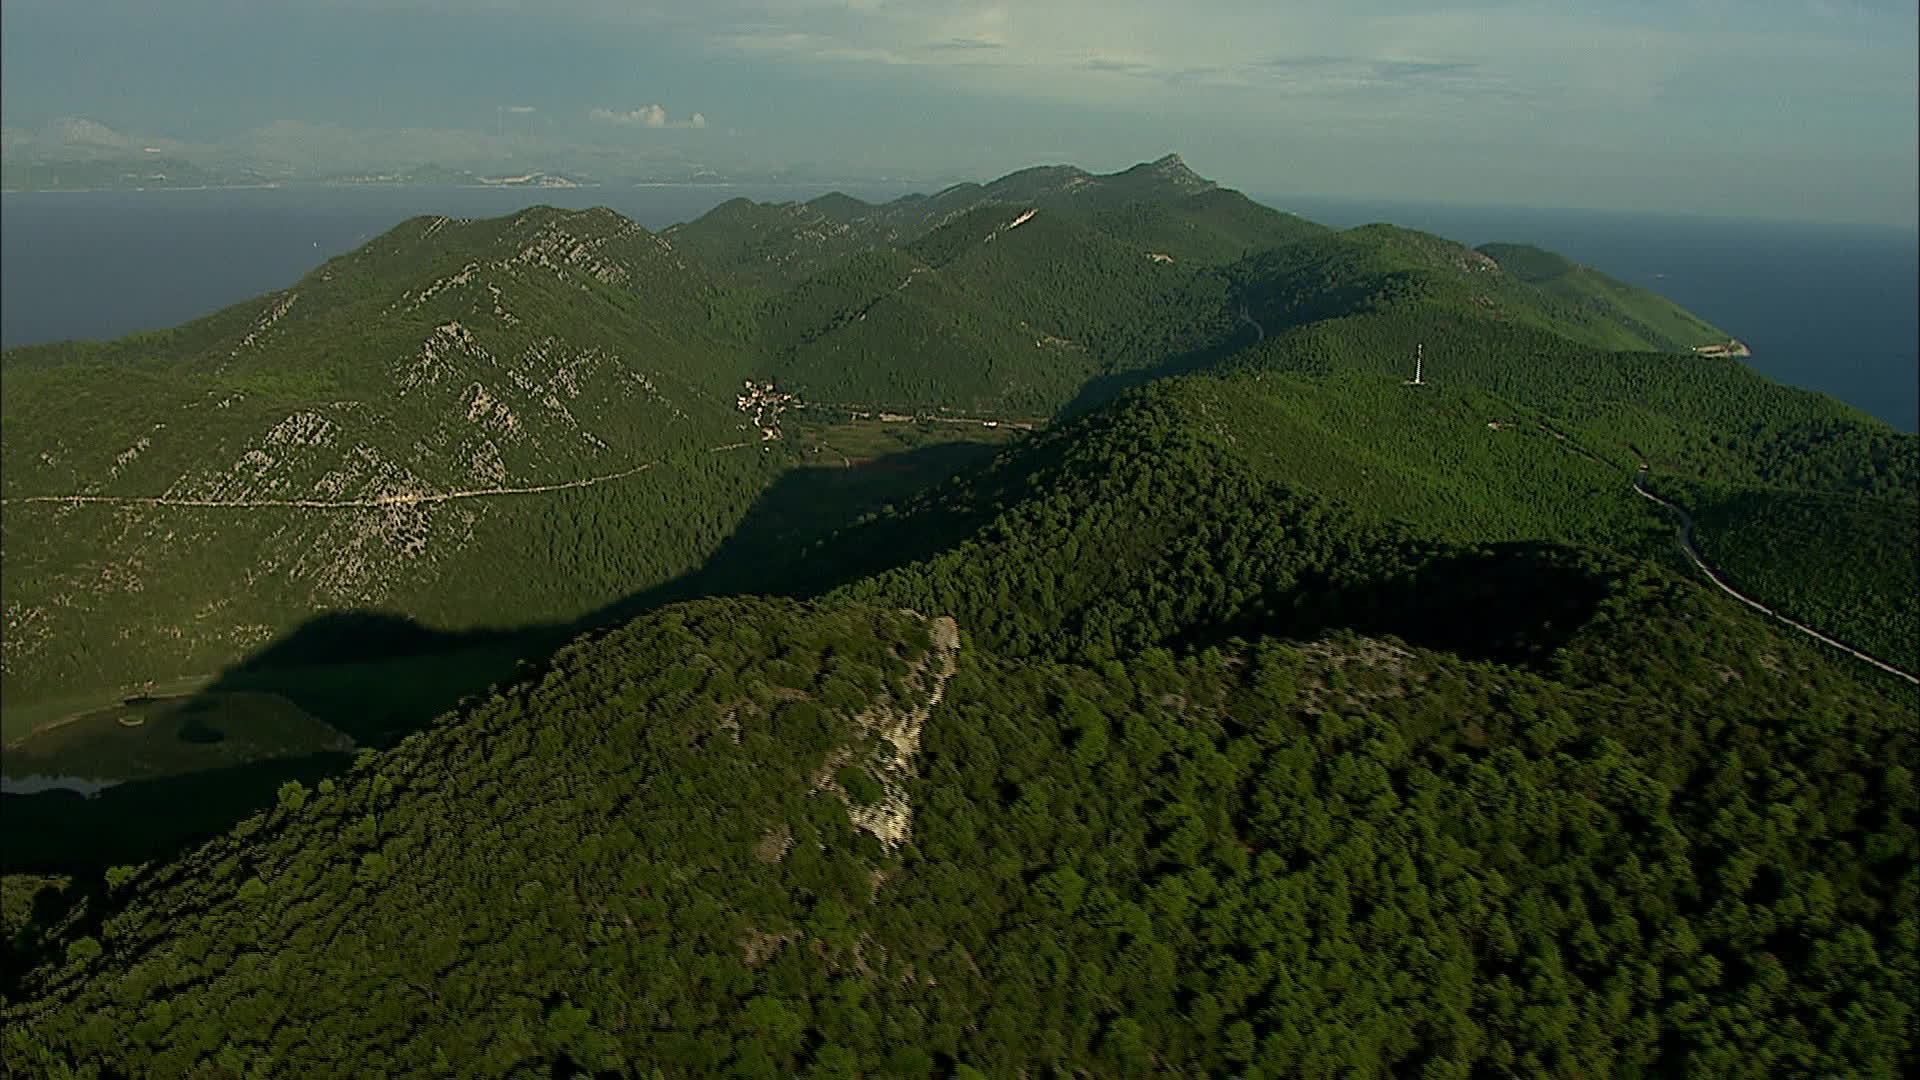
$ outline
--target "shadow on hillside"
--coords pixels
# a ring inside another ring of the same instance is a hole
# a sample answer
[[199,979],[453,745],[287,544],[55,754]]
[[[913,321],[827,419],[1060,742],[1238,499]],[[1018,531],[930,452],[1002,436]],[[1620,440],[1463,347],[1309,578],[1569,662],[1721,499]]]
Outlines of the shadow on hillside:
[[1264,335],[1250,324],[1243,324],[1220,342],[1180,354],[1148,367],[1098,376],[1089,381],[1059,413],[1059,419],[1081,416],[1115,399],[1127,391],[1160,379],[1198,373],[1209,369],[1262,340]]
[[[866,468],[797,468],[780,475],[704,565],[676,579],[643,589],[574,622],[456,632],[436,630],[391,613],[344,611],[320,615],[224,672],[201,695],[270,694],[283,698],[368,747],[386,747],[474,697],[545,674],[548,658],[567,640],[621,623],[664,604],[715,595],[762,594],[811,599],[853,579],[930,556],[963,539],[979,521],[954,514],[934,530],[875,527],[822,544],[844,527],[993,454],[993,447],[946,445],[891,455]],[[1431,560],[1401,578],[1366,582],[1308,581],[1267,598],[1260,612],[1226,625],[1200,629],[1176,646],[1264,634],[1311,641],[1341,628],[1502,663],[1540,664],[1584,624],[1607,592],[1606,576],[1544,545],[1511,544]],[[107,866],[169,858],[272,803],[278,786],[293,778],[309,783],[344,766],[351,754],[310,754],[310,742],[279,758],[163,779],[127,782],[87,799],[68,791],[5,796],[0,825],[0,869],[68,872],[95,882]],[[179,707],[191,713],[203,702],[188,700]]]
[[0,873],[68,873],[85,881],[110,867],[171,858],[187,843],[216,834],[273,803],[279,786],[292,779],[310,784],[344,769],[353,755],[344,753],[321,753],[114,785],[88,798],[67,789],[5,797],[5,844],[0,846]]
[[[438,630],[393,613],[358,610],[324,612],[226,670],[179,710],[193,713],[212,706],[215,696],[244,692],[277,695],[351,737],[359,747],[387,747],[466,701],[545,673],[546,658],[571,639],[619,624],[665,604],[713,595],[751,593],[809,598],[882,566],[837,556],[819,542],[867,513],[910,496],[993,454],[994,446],[946,444],[895,454],[853,467],[802,467],[783,473],[756,501],[735,531],[702,566],[676,579],[638,591],[575,621],[462,631]],[[120,784],[87,798],[69,790],[0,796],[0,870],[66,872],[96,884],[107,866],[168,859],[273,803],[279,785],[293,778],[308,783],[345,768],[351,753],[259,760],[248,765]],[[861,558],[896,565],[917,556],[911,550],[864,550]]]
[[463,631],[433,630],[408,617],[378,611],[350,610],[325,613],[312,619],[245,660],[236,670],[293,667],[411,657],[429,653],[455,651],[488,646],[522,633],[515,630],[486,629]]
[[1312,641],[1341,629],[1372,637],[1392,636],[1418,647],[1453,653],[1469,660],[1541,668],[1586,625],[1612,591],[1612,573],[1582,561],[1582,552],[1541,543],[1513,542],[1431,559],[1403,576],[1359,582],[1302,581],[1284,595],[1269,597],[1261,614],[1197,637],[1194,643],[1214,643],[1232,636],[1268,635]]
[[[983,444],[942,444],[889,455],[849,467],[813,466],[793,469],[781,475],[763,494],[737,528],[698,570],[637,593],[588,616],[580,628],[618,624],[663,604],[717,595],[756,594],[806,598],[816,596],[864,575],[923,557],[915,549],[862,550],[853,555],[822,543],[865,515],[897,504],[990,457],[1000,448]],[[934,546],[943,549],[963,537],[939,537]]]

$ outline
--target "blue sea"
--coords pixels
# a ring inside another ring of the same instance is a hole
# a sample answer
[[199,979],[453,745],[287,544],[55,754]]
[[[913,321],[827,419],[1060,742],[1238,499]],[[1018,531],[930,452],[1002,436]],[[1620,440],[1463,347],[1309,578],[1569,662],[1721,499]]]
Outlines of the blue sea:
[[[539,203],[573,207],[606,205],[653,229],[689,219],[734,196],[778,200],[811,198],[819,187],[657,187],[530,190],[395,188],[285,189],[7,194],[0,197],[0,346],[76,338],[106,338],[181,322],[295,281],[322,260],[347,251],[412,215],[491,216]],[[1915,229],[1812,225],[1608,213],[1349,201],[1254,194],[1263,203],[1338,227],[1385,220],[1471,244],[1518,241],[1554,250],[1630,283],[1661,292],[1749,344],[1754,369],[1779,381],[1828,393],[1911,433],[1920,425],[1920,322],[1920,242]],[[875,201],[903,193],[901,188],[849,189],[849,193]]]

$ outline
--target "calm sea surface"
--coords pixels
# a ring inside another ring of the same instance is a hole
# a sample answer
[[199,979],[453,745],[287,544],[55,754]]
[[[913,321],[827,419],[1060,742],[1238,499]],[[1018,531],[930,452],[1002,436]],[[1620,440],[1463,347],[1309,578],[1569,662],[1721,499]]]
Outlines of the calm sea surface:
[[[734,196],[776,201],[813,197],[818,187],[525,189],[521,190],[376,188],[12,194],[0,196],[0,343],[8,346],[72,338],[105,338],[178,323],[293,282],[324,259],[350,250],[409,216],[435,212],[466,218],[504,214],[537,202],[576,208],[604,204],[653,229],[689,219]],[[1916,318],[1920,252],[1915,230],[1764,223],[1564,211],[1514,210],[1256,196],[1268,204],[1338,227],[1385,220],[1474,244],[1498,241],[1534,243],[1668,296],[1748,343],[1754,369],[1780,381],[1832,394],[1909,432],[1920,422],[1920,319]],[[901,193],[900,189],[852,189],[849,193],[877,201]]]

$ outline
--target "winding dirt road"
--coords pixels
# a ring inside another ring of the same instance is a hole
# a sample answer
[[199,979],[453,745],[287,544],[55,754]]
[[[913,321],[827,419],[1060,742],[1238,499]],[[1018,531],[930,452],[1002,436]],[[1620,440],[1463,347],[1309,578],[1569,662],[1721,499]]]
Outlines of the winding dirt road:
[[1843,652],[1916,685],[1920,685],[1920,678],[1875,658],[1785,616],[1733,589],[1700,556],[1691,539],[1694,522],[1690,514],[1682,508],[1647,491],[1643,483],[1649,467],[1643,463],[1633,479],[1634,491],[1674,513],[1680,523],[1679,542],[1689,559],[1722,591],[1752,608]]
[[[499,487],[431,493],[404,493],[367,498],[334,500],[312,499],[200,499],[159,496],[66,495],[43,495],[0,498],[0,505],[27,504],[91,504],[201,508],[249,509],[253,508],[360,509],[443,503],[456,500],[535,494],[588,487],[629,477],[661,464],[653,460],[621,471],[552,484],[517,487]],[[956,417],[929,416],[911,418],[962,424],[981,424],[1031,430],[1034,422]],[[743,441],[707,448],[714,453],[747,448],[756,443]]]
[[[48,495],[0,499],[0,504],[33,503],[137,505],[206,508],[274,508],[346,509],[441,503],[455,500],[533,494],[588,487],[625,478],[652,468],[660,462],[648,462],[619,472],[587,477],[562,483],[521,487],[500,487],[433,493],[406,493],[370,498],[339,500],[295,499],[224,500],[172,498],[157,496]],[[747,442],[709,448],[714,452],[745,447]]]

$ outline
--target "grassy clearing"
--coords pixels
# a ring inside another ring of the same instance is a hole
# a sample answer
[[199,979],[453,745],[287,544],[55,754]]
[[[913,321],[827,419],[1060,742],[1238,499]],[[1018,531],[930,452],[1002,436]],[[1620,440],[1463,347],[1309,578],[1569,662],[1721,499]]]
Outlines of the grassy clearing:
[[100,710],[110,708],[132,697],[143,694],[154,697],[171,698],[197,693],[211,685],[217,676],[199,673],[146,683],[89,688],[0,708],[0,733],[9,749],[18,741],[31,735],[37,730],[77,719]]
[[801,423],[795,426],[799,458],[806,465],[851,467],[863,461],[934,446],[952,445],[1003,446],[1025,432],[1004,424],[990,428],[981,423],[924,420],[907,423],[867,419],[835,423]]
[[352,740],[279,695],[246,691],[213,691],[181,696],[132,698],[32,735],[9,749],[1,769],[7,777],[62,776],[118,781],[153,779],[264,760],[352,749]]

